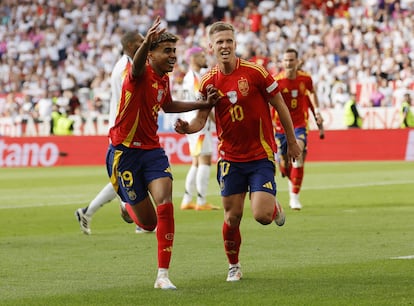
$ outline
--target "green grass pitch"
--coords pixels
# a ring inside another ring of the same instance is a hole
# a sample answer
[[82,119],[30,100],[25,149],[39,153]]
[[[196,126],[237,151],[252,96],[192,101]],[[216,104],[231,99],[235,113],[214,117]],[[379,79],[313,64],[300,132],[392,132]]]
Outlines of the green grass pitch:
[[[287,180],[277,176],[278,196],[287,213],[287,221],[284,227],[263,226],[253,220],[247,201],[241,227],[242,243],[240,258],[245,277],[238,283],[226,283],[227,265],[221,235],[223,211],[183,211],[179,209],[187,166],[173,165],[176,232],[170,277],[179,290],[165,291],[152,288],[156,273],[156,239],[154,234],[135,234],[133,225],[127,224],[120,219],[118,201],[113,201],[99,210],[91,222],[92,236],[83,235],[74,216],[75,209],[85,206],[107,182],[104,167],[0,168],[0,305],[318,305],[414,305],[414,162],[348,162],[344,163],[307,163],[301,199],[304,209],[300,212],[288,210]],[[221,204],[213,167],[209,190],[209,202]]]

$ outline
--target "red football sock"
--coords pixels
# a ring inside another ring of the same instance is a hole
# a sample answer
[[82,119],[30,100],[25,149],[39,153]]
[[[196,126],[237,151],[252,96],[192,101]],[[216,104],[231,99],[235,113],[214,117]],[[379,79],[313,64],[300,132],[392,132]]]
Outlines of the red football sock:
[[239,261],[239,253],[241,242],[241,236],[239,226],[235,228],[233,228],[229,227],[227,223],[224,222],[223,225],[222,231],[226,255],[230,264],[237,264]]
[[136,224],[139,226],[141,226],[139,221],[131,205],[127,203],[125,204],[125,208],[131,218],[134,222]]
[[137,217],[133,209],[130,204],[126,203],[125,205],[125,209],[126,209],[129,215],[136,225],[137,225],[141,228],[148,231],[153,231],[157,226],[157,224],[153,224],[147,225],[142,224]]
[[175,230],[174,225],[174,218],[173,203],[167,203],[166,204],[158,205],[157,207],[158,225],[156,234],[158,243],[158,268],[164,268],[168,269],[170,263],[172,251]]
[[291,172],[291,167],[287,167],[287,168],[279,164],[279,168],[282,175],[284,177],[290,178]]
[[297,168],[292,168],[290,177],[292,185],[292,192],[298,194],[301,188],[302,183],[304,174],[304,167],[301,167]]

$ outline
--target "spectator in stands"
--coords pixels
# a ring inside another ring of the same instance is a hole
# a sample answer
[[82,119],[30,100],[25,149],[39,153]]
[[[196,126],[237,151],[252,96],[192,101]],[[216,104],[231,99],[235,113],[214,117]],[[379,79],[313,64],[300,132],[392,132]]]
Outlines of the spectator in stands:
[[344,122],[346,127],[349,128],[361,128],[362,126],[362,119],[358,111],[355,94],[351,94],[349,99],[344,106]]
[[384,95],[380,90],[380,89],[377,84],[372,92],[370,98],[371,106],[376,107],[380,107],[383,105],[385,96]]
[[52,111],[53,107],[53,103],[51,91],[47,89],[47,91],[38,101],[35,105],[36,118],[38,122],[46,122],[50,120],[51,118]]
[[404,93],[404,99],[402,103],[401,114],[401,127],[404,128],[413,128],[414,126],[414,114],[411,109],[412,100],[411,97],[410,93],[406,93],[405,95]]
[[348,93],[346,84],[344,82],[337,80],[332,89],[331,96],[331,100],[334,107],[342,109],[347,101],[349,100],[349,93]]
[[67,93],[68,103],[68,115],[81,115],[81,105],[78,97],[75,93],[71,91],[68,91],[63,94]]
[[383,96],[382,102],[382,106],[386,106],[387,107],[392,106],[392,101],[393,89],[392,82],[382,78],[380,78],[380,81],[378,85],[378,90]]
[[74,121],[68,117],[68,109],[65,107],[60,107],[56,104],[53,105],[53,110],[51,116],[51,134],[58,136],[72,135],[73,133],[73,127]]

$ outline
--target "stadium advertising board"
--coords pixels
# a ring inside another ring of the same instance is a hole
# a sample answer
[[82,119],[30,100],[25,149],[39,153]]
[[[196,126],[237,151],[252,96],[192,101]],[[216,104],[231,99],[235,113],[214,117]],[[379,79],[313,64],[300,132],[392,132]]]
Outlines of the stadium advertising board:
[[[99,165],[105,165],[105,157],[108,144],[108,138],[104,136],[51,136],[49,137],[0,137],[0,167],[40,167],[63,166]],[[407,160],[414,161],[414,129],[391,129],[389,130],[350,130],[326,131],[326,139],[320,140],[318,131],[311,131],[309,135],[309,151],[307,161],[344,161],[395,160]],[[175,133],[165,133],[160,136],[160,141],[172,164],[182,164],[191,163],[186,137]],[[217,162],[217,152],[214,150],[213,160]]]

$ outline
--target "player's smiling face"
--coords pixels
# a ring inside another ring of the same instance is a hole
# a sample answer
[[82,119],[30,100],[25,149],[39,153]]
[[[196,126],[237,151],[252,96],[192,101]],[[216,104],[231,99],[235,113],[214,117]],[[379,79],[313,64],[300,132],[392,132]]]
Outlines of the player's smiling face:
[[177,59],[176,54],[176,42],[170,42],[166,41],[159,44],[159,46],[154,50],[149,52],[149,56],[152,62],[152,67],[160,76],[169,72],[172,72]]
[[221,31],[216,33],[212,35],[211,40],[210,46],[212,49],[214,54],[219,62],[228,62],[234,58],[236,45],[234,34],[231,30]]

